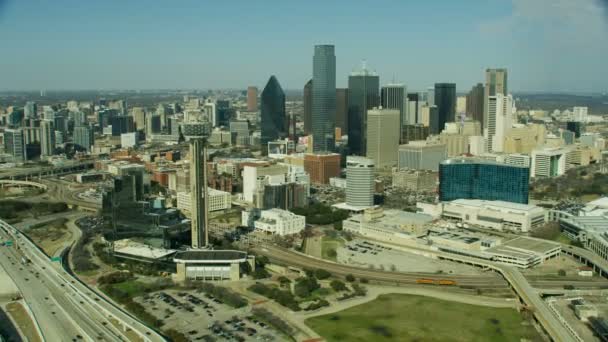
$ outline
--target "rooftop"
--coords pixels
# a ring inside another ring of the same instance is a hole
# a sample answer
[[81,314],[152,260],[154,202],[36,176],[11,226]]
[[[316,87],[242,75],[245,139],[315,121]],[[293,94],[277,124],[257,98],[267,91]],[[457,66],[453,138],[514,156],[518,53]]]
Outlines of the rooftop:
[[445,160],[440,163],[441,165],[460,164],[474,164],[493,165],[513,168],[517,168],[528,169],[528,167],[516,165],[502,163],[487,159],[478,158],[464,157],[460,157],[458,158],[453,158]]
[[141,257],[149,259],[160,259],[174,254],[176,250],[157,248],[146,245],[142,243],[137,242],[127,239],[123,239],[114,242],[114,251],[121,254],[134,256]]
[[247,253],[242,251],[234,250],[189,250],[187,251],[180,251],[176,253],[174,257],[174,261],[189,261],[196,262],[194,261],[206,262],[212,261],[223,262],[236,261],[243,260],[247,258]]
[[490,209],[501,210],[514,210],[518,211],[529,212],[537,210],[545,210],[535,205],[516,203],[504,201],[496,201],[473,199],[457,199],[447,203],[449,203],[466,206],[483,207]]

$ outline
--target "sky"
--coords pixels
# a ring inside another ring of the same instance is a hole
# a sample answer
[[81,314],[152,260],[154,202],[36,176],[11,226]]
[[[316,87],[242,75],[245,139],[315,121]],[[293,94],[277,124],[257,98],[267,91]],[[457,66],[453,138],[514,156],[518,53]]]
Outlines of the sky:
[[509,88],[514,91],[608,92],[608,0],[407,0],[325,0],[285,1],[137,0],[0,0],[0,90],[159,89],[197,89],[244,88],[249,85],[263,87],[271,75],[275,74],[284,89],[301,89],[312,74],[312,57],[314,44],[335,44],[338,87],[346,87],[349,73],[366,59],[368,67],[379,72],[381,84],[395,81],[406,84],[410,90],[423,90],[437,82],[455,82],[460,93],[483,81],[486,67],[507,67],[509,72]]

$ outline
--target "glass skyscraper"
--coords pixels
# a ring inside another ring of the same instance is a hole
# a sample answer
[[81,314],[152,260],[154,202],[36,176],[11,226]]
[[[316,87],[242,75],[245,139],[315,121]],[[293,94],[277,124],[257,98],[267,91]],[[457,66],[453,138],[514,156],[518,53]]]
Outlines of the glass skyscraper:
[[438,123],[438,128],[439,132],[445,129],[445,122],[455,122],[456,102],[456,85],[453,83],[435,83],[434,105],[437,106]]
[[311,127],[313,138],[313,152],[333,151],[335,143],[335,130],[336,98],[336,65],[335,50],[333,45],[318,45],[314,46],[313,67],[312,98],[312,123]]
[[285,109],[285,94],[275,76],[273,74],[270,78],[262,92],[261,97],[261,150],[263,154],[266,154],[268,150],[268,142],[283,138],[287,136],[287,121]]
[[352,72],[349,76],[348,83],[348,107],[348,146],[351,154],[363,156],[366,152],[367,110],[372,109],[379,106],[380,102],[379,85],[379,77],[376,73],[368,70],[364,64],[360,70]]
[[456,158],[441,162],[439,166],[439,201],[450,201],[460,199],[497,200],[524,204],[528,204],[530,169],[527,167],[503,164],[490,161],[471,158]]

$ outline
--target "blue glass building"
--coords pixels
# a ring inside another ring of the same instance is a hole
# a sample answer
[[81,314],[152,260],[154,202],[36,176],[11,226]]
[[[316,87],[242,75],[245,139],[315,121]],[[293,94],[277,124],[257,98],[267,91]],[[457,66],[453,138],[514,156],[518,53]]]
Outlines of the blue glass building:
[[439,164],[439,201],[449,201],[461,199],[500,200],[510,202],[528,204],[529,178],[530,172],[528,167],[503,164],[490,161],[471,158],[456,158],[445,160]]

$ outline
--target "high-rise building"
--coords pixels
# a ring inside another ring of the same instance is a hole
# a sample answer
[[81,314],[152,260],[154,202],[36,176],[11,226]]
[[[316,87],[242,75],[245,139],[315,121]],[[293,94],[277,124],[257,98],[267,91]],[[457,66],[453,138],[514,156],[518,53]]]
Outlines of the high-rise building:
[[320,152],[333,151],[335,143],[334,135],[335,131],[336,97],[336,64],[335,49],[333,45],[317,45],[314,47],[313,66],[312,103],[312,122],[311,129],[313,137],[313,148],[314,152]]
[[578,122],[587,122],[588,116],[588,107],[573,107],[573,113],[572,111],[573,121]]
[[399,109],[392,109],[376,108],[367,111],[367,133],[366,156],[374,161],[376,168],[389,168],[397,165],[398,157],[398,150],[400,138],[400,121],[401,115]]
[[144,131],[146,127],[146,113],[143,107],[133,107],[132,110],[131,115],[132,115],[135,127],[137,130]]
[[192,248],[203,248],[207,247],[208,241],[208,222],[207,191],[207,160],[205,143],[204,138],[197,137],[191,139],[189,147],[190,161],[190,176],[191,214],[191,242]]
[[368,110],[379,106],[379,78],[378,74],[368,69],[364,62],[360,70],[354,71],[349,75],[348,82],[349,89],[348,94],[349,107],[348,112],[348,145],[351,154],[358,155],[364,155],[366,151],[367,115]]
[[230,106],[230,102],[227,100],[216,100],[216,120],[213,124],[213,127],[224,126],[228,126],[230,120],[232,116],[232,110]]
[[41,120],[40,125],[40,130],[41,156],[45,157],[52,156],[54,153],[55,144],[54,133],[53,122],[49,120]]
[[563,175],[567,170],[567,157],[570,150],[565,148],[545,148],[532,151],[531,156],[531,164],[530,173],[532,177],[539,178],[549,178]]
[[287,119],[285,109],[285,95],[276,77],[273,74],[270,78],[261,94],[261,147],[262,153],[267,152],[268,142],[287,137],[288,128],[287,125]]
[[439,201],[450,201],[460,199],[497,200],[524,204],[528,203],[529,178],[530,172],[528,167],[509,165],[480,159],[468,158],[456,158],[441,162],[439,170]]
[[499,93],[497,95],[491,96],[487,99],[488,110],[485,118],[486,128],[484,131],[484,136],[487,141],[489,152],[503,152],[505,136],[508,134],[512,127],[513,107],[512,95],[505,96]]
[[458,96],[456,102],[456,114],[459,116],[466,116],[467,110],[466,104],[467,100],[467,97],[465,96]]
[[399,146],[398,165],[399,170],[400,169],[429,170],[436,171],[438,170],[440,162],[448,158],[447,153],[447,147],[442,144],[432,143],[425,141],[410,141],[408,144]]
[[438,120],[438,125],[439,131],[443,130],[446,122],[455,122],[456,102],[456,85],[453,83],[436,83],[435,86],[435,103],[433,103],[437,106]]
[[303,117],[304,123],[304,133],[308,135],[312,134],[312,78],[304,85],[303,96],[303,111],[304,119]]
[[473,119],[480,122],[482,131],[485,128],[484,123],[484,87],[482,83],[478,83],[477,85],[473,86],[467,95],[467,102],[466,107],[468,116]]
[[421,124],[409,125],[405,125],[403,128],[403,140],[402,144],[406,144],[411,141],[422,140],[426,140],[429,135],[429,127],[424,125],[420,123]]
[[348,88],[336,88],[336,128],[340,128],[341,132],[347,132],[348,126]]
[[406,97],[407,92],[405,85],[401,84],[389,84],[381,87],[381,107],[388,109],[395,109],[399,110],[400,116],[400,120],[399,124],[400,130],[400,141],[402,144],[404,140],[403,133],[403,127],[408,124],[406,114],[407,114]]
[[346,205],[354,207],[371,207],[374,203],[374,191],[375,187],[374,170],[375,166],[373,160],[364,157],[348,156],[346,164],[346,174],[347,176],[346,181],[347,185],[346,190]]
[[429,87],[427,88],[426,99],[426,104],[429,106],[435,105],[435,88],[433,87]]
[[116,116],[111,117],[110,122],[112,128],[111,133],[112,131],[112,136],[119,136],[124,133],[126,133],[134,131],[133,117],[128,116],[124,115]]
[[74,132],[73,139],[75,145],[89,152],[94,143],[94,132],[92,127],[88,126],[79,126],[74,128]]
[[161,116],[156,114],[151,114],[153,115],[147,115],[146,118],[146,131],[145,129],[147,139],[149,139],[153,134],[157,134],[161,133]]
[[249,86],[247,90],[247,110],[253,112],[253,111],[257,111],[258,107],[257,99],[258,97],[258,91],[257,87],[253,86]]
[[74,122],[74,126],[79,126],[86,125],[87,123],[87,117],[85,113],[81,111],[76,111],[70,113],[72,117]]
[[11,129],[4,129],[4,142],[5,152],[11,155],[16,162],[22,162],[27,159],[26,152],[25,141],[23,131],[21,128]]
[[508,96],[507,75],[507,70],[502,68],[500,69],[492,69],[488,68],[485,72],[484,102],[484,119],[479,121],[482,123],[482,128],[484,131],[487,127],[489,111],[489,98],[498,94],[502,94],[504,96]]
[[581,135],[584,131],[582,123],[579,121],[568,121],[566,124],[566,128],[567,130],[572,132],[575,134],[575,138],[580,138]]
[[23,108],[24,112],[24,115],[26,119],[35,118],[37,117],[37,106],[36,102],[31,101],[27,101]]
[[422,102],[420,97],[418,93],[407,93],[407,104],[406,117],[405,124],[413,125],[418,123],[422,123],[421,110],[422,106]]
[[[428,116],[428,120],[429,134],[436,135],[440,133],[442,129],[439,124],[439,118],[438,107],[435,105],[431,105],[423,107],[422,112],[422,117]],[[422,121],[426,123],[425,119]]]
[[329,184],[329,179],[333,177],[339,177],[341,169],[340,166],[341,155],[334,153],[327,154],[304,154],[304,170],[308,173],[312,184]]

